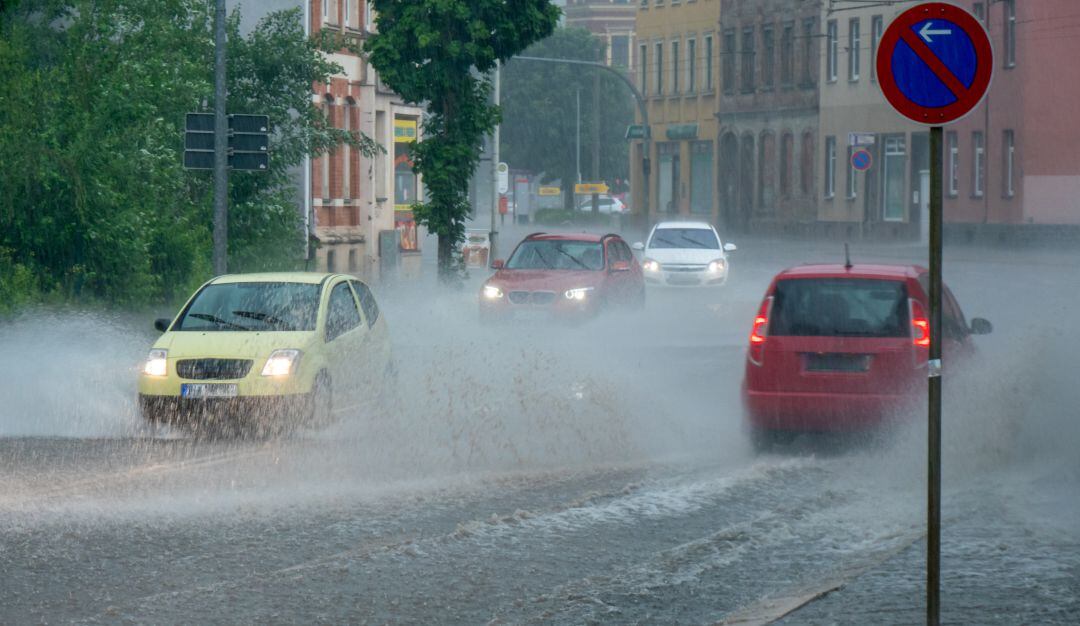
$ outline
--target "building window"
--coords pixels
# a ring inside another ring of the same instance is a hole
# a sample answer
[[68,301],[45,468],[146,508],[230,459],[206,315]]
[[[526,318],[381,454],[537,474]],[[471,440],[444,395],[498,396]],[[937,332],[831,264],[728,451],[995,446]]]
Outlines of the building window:
[[353,248],[349,250],[348,259],[348,271],[351,273],[355,273],[358,268],[358,260],[357,249]]
[[705,36],[705,91],[711,93],[714,87],[713,64],[713,39],[712,35]]
[[354,0],[343,0],[343,23],[348,26],[351,26],[351,5]]
[[813,18],[803,21],[802,47],[803,51],[803,76],[802,80],[803,86],[810,87],[814,85],[814,69],[820,59],[819,54],[815,47],[815,23]]
[[696,40],[690,38],[687,42],[687,69],[686,92],[689,94],[694,94],[697,88],[696,81]]
[[754,74],[755,58],[755,43],[754,30],[752,27],[743,29],[742,38],[742,56],[741,79],[741,89],[743,93],[749,93],[754,91],[755,87],[755,78]]
[[611,55],[610,65],[617,67],[630,68],[630,39],[628,35],[616,35],[611,37],[611,43],[610,47]]
[[907,161],[906,156],[906,139],[904,135],[886,136],[884,143],[883,186],[883,218],[887,221],[903,221],[907,202],[905,189]]
[[369,32],[374,32],[375,27],[371,0],[364,0],[364,28]]
[[848,59],[849,81],[858,81],[860,76],[861,52],[861,32],[860,34],[861,23],[859,18],[854,18],[849,21],[848,44]]
[[878,47],[883,33],[883,16],[877,15],[872,17],[871,22],[871,53],[870,60],[871,80],[876,82],[876,68]]
[[729,94],[734,92],[735,72],[735,62],[736,50],[735,33],[732,29],[724,33],[723,38],[723,43],[722,84],[724,92]]
[[835,193],[836,163],[836,139],[833,135],[825,138],[825,187],[824,191],[826,199],[834,197]]
[[854,199],[857,195],[857,172],[852,163],[852,158],[855,147],[853,146],[848,146],[847,151],[847,181],[846,197],[849,199]]
[[959,160],[958,134],[954,131],[948,131],[946,135],[947,156],[948,162],[948,194],[953,197],[958,196]]
[[793,152],[793,135],[790,133],[783,133],[781,140],[781,145],[779,183],[781,196],[786,198],[791,196],[791,180]]
[[1003,166],[1003,195],[1006,197],[1013,197],[1015,193],[1014,180],[1015,150],[1013,129],[1003,130],[1003,146],[1002,148],[1004,161]]
[[[342,197],[348,199],[352,197],[351,192],[351,148],[347,143],[343,143],[341,148],[342,156],[342,170],[343,176],[342,181]],[[343,124],[342,128],[348,133],[353,129],[351,125],[353,112],[355,109],[355,103],[351,98],[347,98],[343,108]]]
[[336,254],[335,250],[332,249],[327,251],[326,259],[327,267],[327,272],[332,273],[336,273],[337,271]]
[[984,158],[985,154],[984,139],[984,134],[980,131],[973,131],[972,136],[973,159],[972,194],[976,197],[982,197],[983,193],[984,171]]
[[981,21],[985,22],[985,6],[983,2],[975,2],[973,6],[973,12],[976,17]]
[[783,26],[781,45],[781,84],[790,86],[793,82],[794,50],[794,24],[788,23]]
[[654,47],[654,56],[655,78],[654,83],[656,95],[663,95],[663,43],[657,42]]
[[329,15],[329,4],[330,0],[323,0],[322,5],[322,16],[325,22]]
[[647,44],[639,44],[639,51],[638,65],[639,71],[639,87],[643,95],[647,95],[648,91],[647,84]]
[[676,94],[680,93],[680,45],[679,41],[672,41],[671,44],[672,68],[672,94]]
[[1004,18],[1005,22],[1004,27],[1005,68],[1013,68],[1016,64],[1016,25],[1015,0],[1004,0]]
[[774,85],[775,44],[774,39],[774,32],[773,27],[769,26],[763,28],[762,32],[763,40],[763,55],[764,53],[762,73],[763,87],[770,90]]
[[826,77],[828,82],[834,82],[837,80],[838,64],[838,28],[836,19],[827,21],[826,64]]
[[800,171],[800,190],[803,196],[808,196],[812,194],[814,176],[816,176],[814,158],[816,153],[812,133],[807,132],[802,135],[800,163],[799,165]]
[[[330,180],[331,158],[333,150],[328,150],[322,157],[321,197],[325,199],[330,199]],[[327,97],[323,104],[323,110],[328,126],[334,127],[333,108],[333,98]]]

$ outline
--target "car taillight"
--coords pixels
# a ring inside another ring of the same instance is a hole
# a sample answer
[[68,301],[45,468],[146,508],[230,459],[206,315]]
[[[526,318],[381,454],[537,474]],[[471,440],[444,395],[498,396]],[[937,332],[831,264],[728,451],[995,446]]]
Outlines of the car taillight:
[[764,300],[757,314],[754,319],[752,330],[750,336],[750,343],[748,355],[751,362],[757,365],[761,365],[763,361],[764,349],[768,333],[769,314],[773,298],[769,297]]
[[930,325],[924,309],[922,305],[918,300],[911,299],[911,332],[914,345],[923,348],[929,348],[930,344]]

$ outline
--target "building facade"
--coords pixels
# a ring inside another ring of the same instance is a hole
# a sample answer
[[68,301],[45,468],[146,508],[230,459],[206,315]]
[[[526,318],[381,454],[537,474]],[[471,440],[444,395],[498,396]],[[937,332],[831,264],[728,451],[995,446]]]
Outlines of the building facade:
[[730,230],[749,232],[799,231],[811,227],[817,216],[816,158],[819,140],[819,101],[821,74],[819,63],[821,2],[817,0],[723,0],[720,14],[719,45],[719,98],[715,114],[719,124],[719,198],[721,222]]
[[[904,119],[885,101],[880,89],[876,72],[876,53],[883,31],[894,17],[909,7],[904,5],[859,7],[829,2],[822,12],[823,35],[820,50],[820,126],[821,142],[816,173],[818,196],[818,227],[823,233],[846,237],[908,238],[918,236],[928,223],[929,161],[929,135],[925,128]],[[871,167],[863,173],[851,166],[852,152],[861,149],[871,152]]]
[[[960,3],[985,24],[994,49],[994,76],[985,100],[966,117],[944,127],[943,164],[943,214],[947,231],[973,238],[983,233],[996,237],[1018,232],[1080,224],[1080,129],[1072,113],[1080,99],[1080,81],[1062,79],[1063,60],[1080,56],[1080,38],[1074,37],[1067,21],[1077,5],[1067,0],[1020,2],[1013,0],[964,0]],[[825,34],[821,59],[821,132],[823,140],[818,176],[820,194],[819,227],[846,237],[927,238],[929,198],[929,138],[926,128],[903,120],[885,101],[878,86],[875,66],[877,44],[885,27],[906,5],[852,8],[847,3],[831,2],[823,12]],[[859,133],[872,155],[873,165],[863,174],[850,166],[850,133]]]
[[604,43],[606,54],[605,63],[610,66],[624,68],[629,72],[633,71],[634,60],[633,49],[635,41],[636,5],[630,0],[569,0],[563,7],[565,27],[587,29]]
[[[365,133],[384,149],[373,157],[365,157],[349,146],[343,145],[325,155],[311,159],[308,180],[309,229],[315,244],[314,256],[316,269],[359,274],[370,280],[379,279],[381,260],[385,257],[418,254],[420,240],[410,206],[422,198],[423,186],[411,169],[410,150],[420,131],[422,110],[404,103],[380,82],[376,73],[362,56],[341,50],[328,56],[344,70],[327,83],[314,85],[313,101],[322,108],[333,127]],[[374,17],[366,0],[309,0],[309,34],[330,29],[355,42],[361,42],[374,28]],[[397,250],[385,250],[388,239],[379,234],[397,230]]]
[[[717,138],[717,51],[721,0],[640,0],[637,11],[634,81],[646,101],[650,127],[649,155],[645,154],[645,141],[639,139],[631,142],[631,192],[634,199],[644,197],[644,170],[648,168],[649,197],[647,218],[650,222],[670,216],[690,215],[716,223],[718,212],[716,188]],[[635,201],[635,212],[641,212],[640,203]],[[636,123],[644,123],[639,112]]]

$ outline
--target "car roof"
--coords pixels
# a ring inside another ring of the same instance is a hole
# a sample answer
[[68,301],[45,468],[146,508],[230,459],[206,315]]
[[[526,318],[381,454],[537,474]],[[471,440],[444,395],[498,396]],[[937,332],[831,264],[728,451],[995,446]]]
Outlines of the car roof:
[[674,228],[691,229],[712,229],[712,227],[709,223],[700,221],[664,221],[656,224],[655,228],[658,229]]
[[889,264],[854,264],[849,267],[839,264],[808,264],[789,268],[782,271],[776,276],[777,281],[788,278],[861,278],[895,280],[903,280],[908,278],[917,279],[919,275],[928,271],[921,266],[915,265]]
[[609,237],[617,237],[617,235],[610,234],[580,233],[535,233],[526,237],[526,240],[541,241],[549,240],[560,241],[600,242]]
[[214,284],[244,283],[255,282],[278,282],[312,284],[318,284],[329,278],[339,274],[312,272],[267,272],[265,273],[233,274],[218,276],[210,282]]

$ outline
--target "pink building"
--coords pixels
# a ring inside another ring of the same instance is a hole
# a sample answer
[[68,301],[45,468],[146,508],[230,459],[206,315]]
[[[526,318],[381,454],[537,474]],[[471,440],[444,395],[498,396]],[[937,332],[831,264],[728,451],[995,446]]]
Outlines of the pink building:
[[944,215],[947,222],[996,225],[1080,225],[1080,89],[1080,24],[1077,0],[1040,0],[1036,2],[1011,0],[965,1],[961,3],[983,19],[993,42],[996,68],[987,98],[969,116],[945,128],[944,165]]

